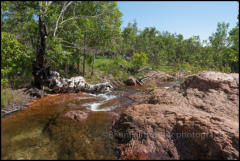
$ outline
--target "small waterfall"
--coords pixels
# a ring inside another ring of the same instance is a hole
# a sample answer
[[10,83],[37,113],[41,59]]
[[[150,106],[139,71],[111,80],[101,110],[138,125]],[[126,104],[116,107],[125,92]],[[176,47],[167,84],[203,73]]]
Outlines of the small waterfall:
[[107,106],[103,108],[98,108],[101,106],[107,103],[111,100],[117,97],[110,92],[106,92],[108,93],[98,94],[94,94],[86,93],[89,95],[96,97],[100,99],[100,102],[86,103],[81,106],[83,106],[87,107],[88,110],[95,111],[109,111],[113,110],[118,106],[116,105]]

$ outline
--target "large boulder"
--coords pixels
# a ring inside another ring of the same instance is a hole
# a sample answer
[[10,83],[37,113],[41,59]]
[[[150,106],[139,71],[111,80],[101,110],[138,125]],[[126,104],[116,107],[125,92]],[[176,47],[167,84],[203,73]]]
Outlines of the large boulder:
[[239,85],[239,75],[238,73],[234,73],[228,74],[219,72],[207,71],[203,71],[205,72],[200,72],[197,74],[187,77],[183,84],[181,86],[182,89],[191,88],[197,88],[200,90],[206,90],[213,89],[222,90],[226,92],[231,92],[232,89],[236,89],[234,90],[235,92]]
[[119,144],[117,148],[120,152],[122,158],[127,159],[214,159],[239,159],[239,91],[238,74],[229,74],[217,72],[201,72],[197,74],[187,77],[180,87],[172,87],[167,89],[160,87],[148,92],[144,91],[130,96],[135,102],[122,113],[120,117],[113,125],[113,129],[114,135]]

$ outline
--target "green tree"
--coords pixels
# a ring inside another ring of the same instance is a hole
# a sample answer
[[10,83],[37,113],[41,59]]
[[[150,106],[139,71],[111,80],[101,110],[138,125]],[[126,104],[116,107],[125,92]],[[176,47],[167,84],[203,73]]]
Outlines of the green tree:
[[230,24],[222,22],[224,23],[218,23],[217,26],[217,31],[210,36],[209,38],[211,45],[214,50],[216,54],[214,56],[214,61],[216,62],[216,66],[218,66],[219,70],[222,71],[223,65],[223,59],[224,51],[228,46],[229,45],[227,40],[228,38],[228,29],[229,25]]
[[16,78],[16,76],[17,76],[23,73],[30,67],[30,63],[29,62],[31,61],[30,56],[30,54],[22,44],[20,44],[13,34],[8,33],[4,32],[1,32],[1,74],[3,79]]
[[134,53],[134,54],[131,60],[132,64],[134,69],[138,70],[139,69],[143,66],[146,65],[147,61],[147,59],[148,59],[146,54],[144,53]]
[[227,58],[229,62],[232,72],[239,72],[239,23],[237,23],[236,27],[232,29],[229,33],[229,40],[231,45],[229,46],[231,46],[229,50]]

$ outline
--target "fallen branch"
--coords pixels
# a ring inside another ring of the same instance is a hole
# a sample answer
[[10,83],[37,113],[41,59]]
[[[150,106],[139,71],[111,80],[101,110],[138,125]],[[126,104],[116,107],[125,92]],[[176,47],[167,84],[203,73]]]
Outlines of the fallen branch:
[[58,72],[52,71],[50,73],[51,76],[46,80],[45,81],[44,85],[45,85],[52,90],[52,91],[56,93],[75,92],[81,92],[79,91],[87,92],[96,93],[94,92],[100,93],[108,91],[113,88],[109,82],[102,83],[96,84],[88,84],[83,77],[79,76],[70,78],[71,79],[62,78]]
[[[1,117],[3,117],[7,115],[18,111],[22,109],[16,109],[9,111],[5,111],[3,108],[1,111]],[[4,112],[4,113],[3,114],[3,112]]]
[[139,85],[143,85],[145,82],[147,80],[151,78],[157,74],[157,72],[149,76],[145,76],[137,79],[136,81]]

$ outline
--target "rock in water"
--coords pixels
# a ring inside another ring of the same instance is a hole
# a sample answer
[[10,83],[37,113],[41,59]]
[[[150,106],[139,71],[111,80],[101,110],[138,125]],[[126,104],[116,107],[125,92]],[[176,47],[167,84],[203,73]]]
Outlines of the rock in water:
[[80,110],[76,110],[74,111],[70,111],[64,114],[63,117],[69,118],[77,121],[83,121],[87,119],[88,117],[88,113],[84,112]]
[[124,83],[128,86],[135,86],[136,84],[136,79],[134,77],[130,76]]

